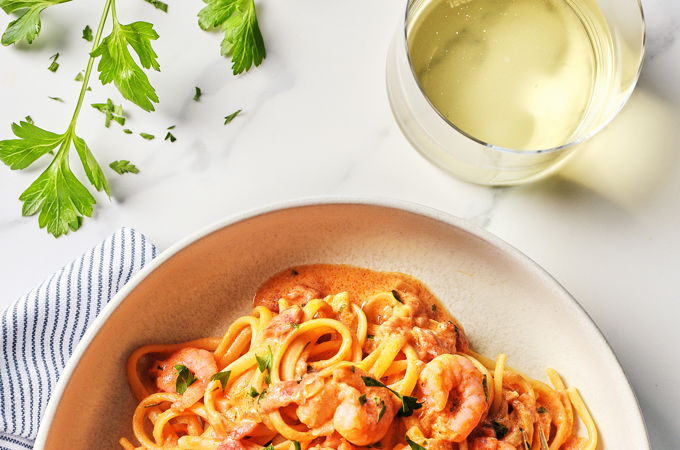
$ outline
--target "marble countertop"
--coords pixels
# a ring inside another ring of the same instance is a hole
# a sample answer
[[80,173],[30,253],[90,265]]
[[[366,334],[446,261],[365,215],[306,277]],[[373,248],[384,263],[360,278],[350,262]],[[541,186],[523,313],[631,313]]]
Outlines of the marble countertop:
[[[393,120],[387,100],[384,76],[386,51],[401,14],[401,1],[262,0],[259,16],[269,55],[261,67],[234,78],[218,52],[219,36],[200,31],[194,18],[202,2],[176,2],[167,15],[140,1],[120,2],[119,13],[123,21],[152,20],[161,37],[155,44],[163,72],[150,76],[161,100],[156,113],[148,114],[130,105],[127,127],[159,136],[153,142],[122,133],[118,126],[103,128],[103,116],[86,105],[78,129],[103,165],[115,159],[131,159],[141,170],[140,175],[111,176],[112,198],[99,197],[95,214],[78,232],[56,240],[38,228],[36,218],[21,218],[18,197],[38,173],[34,170],[15,172],[0,167],[0,308],[120,227],[129,225],[148,235],[162,249],[196,229],[231,214],[280,201],[320,195],[399,198],[441,209],[483,226],[526,253],[553,274],[583,305],[611,343],[639,397],[654,449],[671,449],[680,441],[676,407],[680,402],[675,375],[680,369],[680,327],[676,324],[680,311],[680,67],[680,4],[673,0],[643,0],[648,26],[646,63],[637,90],[621,115],[558,175],[536,184],[511,188],[489,188],[466,184],[440,172],[410,147]],[[30,114],[40,126],[57,131],[64,128],[79,87],[72,79],[85,64],[89,44],[80,38],[82,27],[96,24],[101,2],[73,2],[49,9],[43,21],[43,35],[31,49],[0,48],[0,138],[10,137],[9,124]],[[94,82],[85,104],[121,98],[111,87]],[[61,52],[59,72],[47,72],[50,54]],[[161,140],[167,126],[175,125],[176,143]],[[244,113],[226,127],[223,117],[241,107]],[[200,103],[192,100],[195,85],[204,91]],[[48,96],[63,97],[65,104],[48,100]],[[2,14],[0,28],[9,20]]]

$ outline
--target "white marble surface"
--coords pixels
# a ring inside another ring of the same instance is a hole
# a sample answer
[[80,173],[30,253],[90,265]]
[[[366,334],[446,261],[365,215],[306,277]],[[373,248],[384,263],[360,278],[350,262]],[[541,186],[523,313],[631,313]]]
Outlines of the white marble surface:
[[[122,21],[145,19],[154,22],[161,37],[155,44],[163,71],[151,77],[161,99],[157,112],[149,115],[130,105],[128,127],[162,136],[166,127],[176,123],[177,142],[145,141],[138,136],[122,134],[119,127],[103,128],[103,115],[86,106],[78,128],[103,165],[115,159],[131,159],[142,169],[140,175],[110,176],[113,192],[110,202],[101,196],[95,215],[76,233],[56,240],[37,228],[36,218],[21,218],[18,196],[37,174],[36,170],[16,172],[0,167],[0,307],[6,304],[121,226],[132,226],[147,234],[162,249],[194,230],[229,214],[282,200],[318,195],[378,196],[409,200],[444,210],[484,226],[534,258],[569,289],[599,325],[616,352],[640,399],[654,449],[676,449],[680,438],[677,408],[680,396],[674,376],[679,372],[680,218],[680,4],[675,0],[645,0],[648,27],[648,54],[639,87],[620,117],[558,176],[526,187],[495,189],[469,185],[449,177],[422,159],[406,142],[392,118],[385,93],[384,70],[386,49],[402,11],[402,1],[261,0],[260,19],[269,55],[262,67],[235,78],[217,51],[220,37],[199,31],[194,17],[202,2],[173,2],[167,15],[138,0],[118,2]],[[65,128],[78,89],[73,77],[84,65],[89,45],[79,37],[84,24],[95,25],[102,2],[76,1],[49,10],[43,22],[43,35],[30,50],[0,47],[0,138],[10,137],[9,124],[30,114],[39,125],[57,132]],[[114,90],[94,83],[86,103],[121,98]],[[45,70],[54,51],[62,52],[58,73]],[[245,112],[227,127],[222,125],[223,117],[239,107]],[[199,103],[192,101],[194,85],[205,93]],[[47,99],[47,95],[65,98],[66,105]],[[8,20],[3,14],[0,25],[3,29]]]

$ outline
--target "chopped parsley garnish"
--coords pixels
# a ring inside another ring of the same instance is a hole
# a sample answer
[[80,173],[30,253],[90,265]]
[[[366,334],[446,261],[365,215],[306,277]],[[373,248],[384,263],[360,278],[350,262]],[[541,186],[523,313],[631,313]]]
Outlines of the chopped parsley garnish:
[[168,11],[168,5],[165,3],[159,0],[144,0],[148,3],[154,6],[155,8],[167,13]]
[[84,78],[83,73],[84,72],[78,72],[74,79],[74,81],[81,82],[79,81],[83,81]]
[[298,323],[290,323],[290,326],[295,329],[298,329],[300,326],[300,324]]
[[236,118],[242,111],[242,109],[239,109],[234,112],[224,117],[224,125],[226,125],[228,124]]
[[358,399],[360,405],[364,405],[365,404],[367,400],[366,398],[366,394],[362,394]]
[[370,334],[369,334],[365,337],[369,340],[374,340],[375,336]]
[[93,35],[91,27],[88,25],[86,25],[84,29],[82,31],[82,38],[87,41],[90,42],[93,40]]
[[200,88],[199,87],[195,87],[195,94],[193,98],[193,100],[198,102],[200,99],[202,95],[202,92]]
[[90,105],[105,115],[105,127],[109,128],[112,121],[119,123],[122,127],[124,125],[126,120],[124,116],[122,105],[115,105],[109,97],[105,103],[95,103]]
[[437,311],[437,307],[436,304],[432,304],[431,307],[432,312],[436,312]]
[[504,438],[507,435],[509,431],[508,427],[494,420],[491,423],[495,433],[497,439],[500,440]]
[[58,64],[57,60],[60,56],[58,52],[56,53],[50,57],[51,61],[51,63],[48,68],[48,70],[52,72],[56,72],[57,71],[59,67],[59,62]]
[[263,450],[275,450],[275,446],[274,448],[273,444],[269,443]]
[[139,174],[139,169],[133,164],[128,160],[117,160],[119,161],[114,161],[109,164],[110,168],[120,175],[127,173]]
[[402,404],[400,409],[397,414],[398,417],[408,417],[412,415],[414,410],[422,408],[422,403],[419,403],[416,397],[404,396],[395,391],[391,389],[380,381],[370,377],[362,376],[363,381],[366,386],[380,387],[386,388],[401,400]]
[[488,397],[488,384],[487,377],[485,374],[484,377],[482,381],[483,388],[485,396],[485,399],[488,403],[489,398]]
[[300,274],[299,273],[296,269],[291,269],[291,274],[292,276],[296,276]]
[[263,356],[255,355],[259,371],[263,373],[266,371],[265,378],[265,382],[268,384],[272,382],[270,377],[273,364],[273,354],[270,346],[268,346],[268,352]]
[[176,381],[176,389],[177,393],[182,394],[186,391],[188,387],[194,383],[197,379],[193,373],[184,365],[174,365],[175,369],[178,373]]
[[404,303],[400,295],[396,290],[392,290],[391,292],[394,298],[399,302],[403,304]]
[[64,103],[64,100],[62,98],[58,97],[48,96],[49,99],[59,102]]
[[541,406],[539,407],[538,407],[537,411],[539,414],[543,414],[547,412],[548,412],[548,410],[542,406]]
[[168,140],[172,143],[173,143],[177,140],[175,136],[169,131],[168,131],[164,139],[164,140]]
[[125,128],[127,129],[123,129],[123,132],[126,134],[131,134],[133,133],[132,130]]
[[259,396],[260,394],[255,388],[251,386],[250,388],[249,395],[253,398],[255,398]]
[[418,444],[412,440],[407,436],[406,435],[405,439],[408,444],[412,450],[426,450],[426,448]]
[[223,390],[225,389],[231,374],[231,370],[226,370],[228,371],[219,372],[215,374],[211,377],[211,381],[220,381]]
[[301,450],[301,447],[299,442],[297,441],[293,441],[294,449],[295,450]]
[[139,133],[141,137],[147,140],[151,140],[155,139],[155,136],[151,134],[143,132],[142,132],[140,133]]

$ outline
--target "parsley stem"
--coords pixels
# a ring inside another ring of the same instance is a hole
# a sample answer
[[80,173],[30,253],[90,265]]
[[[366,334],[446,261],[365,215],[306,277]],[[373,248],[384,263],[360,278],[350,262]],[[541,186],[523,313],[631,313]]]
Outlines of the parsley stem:
[[93,40],[92,49],[90,53],[85,72],[83,77],[81,89],[71,121],[69,125],[68,133],[72,133],[75,131],[75,127],[87,89],[95,58],[90,54],[99,46],[103,32],[104,27],[110,11],[112,4],[114,4],[113,0],[106,0],[102,14],[97,29],[95,36]]

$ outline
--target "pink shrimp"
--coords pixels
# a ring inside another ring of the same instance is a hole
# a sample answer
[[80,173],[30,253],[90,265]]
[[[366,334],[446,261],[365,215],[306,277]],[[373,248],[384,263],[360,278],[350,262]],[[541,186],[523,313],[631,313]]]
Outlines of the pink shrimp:
[[188,408],[202,398],[212,375],[217,372],[217,366],[212,353],[206,350],[190,347],[186,347],[172,354],[165,360],[155,362],[150,372],[156,377],[156,385],[162,391],[175,393],[178,373],[175,366],[180,365],[186,366],[196,378],[196,381],[189,385],[183,394],[181,399],[174,403],[171,407],[182,410]]
[[419,412],[421,421],[428,425],[432,438],[450,442],[459,442],[464,441],[482,419],[488,408],[488,404],[482,382],[483,376],[468,359],[459,355],[443,354],[435,358],[425,366],[420,375],[419,382],[424,407]]

